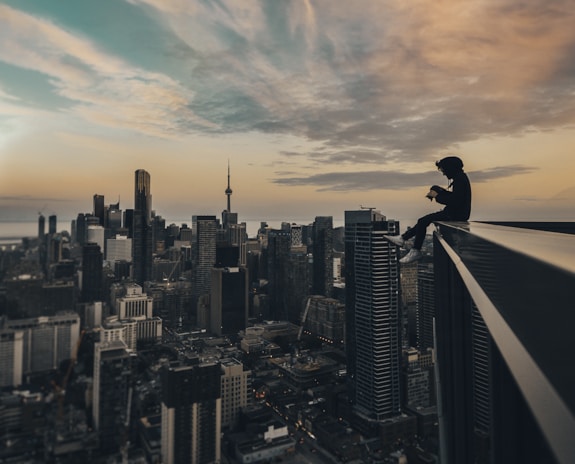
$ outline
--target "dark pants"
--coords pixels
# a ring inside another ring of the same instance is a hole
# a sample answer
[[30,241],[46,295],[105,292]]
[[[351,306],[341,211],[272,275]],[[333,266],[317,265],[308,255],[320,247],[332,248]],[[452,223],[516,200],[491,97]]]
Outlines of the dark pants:
[[419,218],[417,224],[413,227],[406,231],[402,236],[403,239],[406,240],[410,239],[415,236],[415,239],[413,248],[414,248],[420,251],[426,234],[427,228],[432,222],[437,221],[449,221],[450,219],[449,215],[443,211],[439,211]]

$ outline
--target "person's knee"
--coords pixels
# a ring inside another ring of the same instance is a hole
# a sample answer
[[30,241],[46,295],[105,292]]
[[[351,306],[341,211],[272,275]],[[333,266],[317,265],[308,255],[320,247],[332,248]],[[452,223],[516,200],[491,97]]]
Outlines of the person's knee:
[[419,219],[417,225],[420,227],[425,227],[425,228],[431,223],[433,219],[427,216],[425,216],[420,218]]

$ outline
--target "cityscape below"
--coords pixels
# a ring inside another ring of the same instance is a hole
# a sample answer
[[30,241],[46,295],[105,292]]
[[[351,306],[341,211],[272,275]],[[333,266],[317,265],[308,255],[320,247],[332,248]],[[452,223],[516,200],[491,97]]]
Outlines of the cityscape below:
[[[260,221],[252,234],[233,207],[229,165],[222,215],[191,215],[191,222],[169,223],[152,207],[153,176],[141,168],[134,173],[134,199],[130,209],[94,193],[92,212],[69,212],[74,218],[63,227],[57,216],[38,213],[34,234],[19,234],[21,223],[1,233],[0,250],[0,463],[131,463],[144,464],[201,463],[391,463],[396,464],[524,462],[566,463],[574,448],[549,430],[517,367],[522,348],[543,382],[561,401],[548,401],[560,426],[573,422],[571,376],[558,380],[546,367],[551,358],[525,328],[530,316],[514,316],[520,301],[525,314],[538,297],[509,299],[506,294],[521,287],[506,266],[524,261],[525,283],[532,279],[535,259],[515,255],[499,231],[510,237],[521,228],[572,250],[574,224],[436,224],[424,241],[422,259],[405,265],[398,262],[404,251],[385,238],[400,233],[400,223],[372,206],[343,212],[344,221],[336,225],[332,216],[316,216],[310,224]],[[565,281],[558,265],[536,285],[558,285]],[[508,348],[496,328],[509,326],[520,348]],[[552,290],[557,302],[569,301],[568,290]],[[504,427],[515,430],[502,445]],[[505,282],[508,292],[501,292],[496,282]],[[495,258],[504,249],[507,259]]]

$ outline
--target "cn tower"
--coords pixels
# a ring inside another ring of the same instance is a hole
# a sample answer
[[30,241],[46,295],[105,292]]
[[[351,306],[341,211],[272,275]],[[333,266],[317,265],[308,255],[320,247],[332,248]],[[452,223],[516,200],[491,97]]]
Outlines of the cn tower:
[[231,200],[232,190],[230,186],[230,168],[229,159],[228,162],[228,172],[227,179],[228,177],[227,187],[225,191],[225,193],[227,197],[227,211],[231,213]]

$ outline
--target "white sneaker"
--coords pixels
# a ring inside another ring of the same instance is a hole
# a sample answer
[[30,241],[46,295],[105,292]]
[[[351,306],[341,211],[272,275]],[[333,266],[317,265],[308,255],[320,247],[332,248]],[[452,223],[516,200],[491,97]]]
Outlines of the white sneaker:
[[384,236],[387,240],[395,245],[400,247],[404,247],[405,243],[405,241],[402,237],[398,235],[396,236],[388,235],[384,235]]
[[400,263],[405,264],[413,262],[419,260],[423,255],[421,251],[414,248],[412,248],[404,257],[399,260]]

